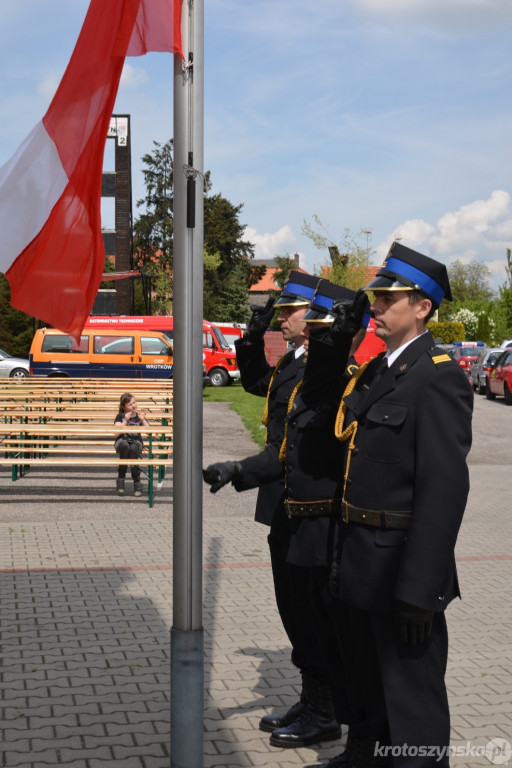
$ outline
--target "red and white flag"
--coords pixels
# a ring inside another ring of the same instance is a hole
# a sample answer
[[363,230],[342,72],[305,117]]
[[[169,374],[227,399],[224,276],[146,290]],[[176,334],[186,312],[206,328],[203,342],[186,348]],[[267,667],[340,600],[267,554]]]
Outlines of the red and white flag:
[[105,256],[101,230],[101,189],[104,149],[125,57],[141,55],[149,51],[166,51],[182,55],[180,30],[181,0],[92,0],[73,53],[58,89],[46,114],[27,137],[15,154],[0,170],[0,271],[5,273],[11,287],[11,305],[75,336],[79,335],[91,310],[102,276]]

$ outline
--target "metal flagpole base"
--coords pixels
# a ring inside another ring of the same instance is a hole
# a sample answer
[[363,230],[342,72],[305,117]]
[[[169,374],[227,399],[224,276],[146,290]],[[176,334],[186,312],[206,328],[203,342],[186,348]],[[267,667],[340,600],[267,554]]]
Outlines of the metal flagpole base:
[[203,768],[204,752],[203,746],[204,742],[203,730],[204,724],[204,629],[185,631],[171,628],[171,712],[171,732],[170,736],[171,754],[171,768]]

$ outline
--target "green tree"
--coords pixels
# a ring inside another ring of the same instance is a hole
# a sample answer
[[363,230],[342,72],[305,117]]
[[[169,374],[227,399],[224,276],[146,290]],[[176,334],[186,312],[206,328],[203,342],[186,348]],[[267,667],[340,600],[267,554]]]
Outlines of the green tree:
[[284,286],[288,279],[290,272],[295,268],[295,261],[293,257],[288,255],[282,256],[276,256],[274,260],[278,267],[274,274],[274,280],[279,287],[279,290],[273,290],[269,293],[277,298],[280,294]]
[[322,276],[327,277],[334,283],[356,290],[368,283],[368,268],[373,251],[368,246],[368,241],[364,242],[370,232],[362,227],[355,235],[348,227],[344,229],[338,243],[336,243],[317,214],[313,214],[311,222],[303,220],[302,231],[313,243],[317,249],[323,252],[328,251],[331,264],[325,263],[320,270]]
[[494,294],[490,286],[491,271],[484,262],[477,260],[465,263],[457,259],[447,268],[453,300],[456,302],[470,302],[482,300],[489,301],[493,298]]
[[133,229],[136,246],[136,255],[137,265],[154,273],[160,271],[172,273],[173,233],[173,142],[171,138],[164,146],[154,140],[154,151],[142,156],[144,182],[146,189],[145,197],[136,201],[137,208],[144,206],[145,210],[134,223]]
[[14,356],[27,358],[28,356],[33,336],[38,322],[33,317],[22,312],[14,308],[10,305],[10,286],[3,273],[0,273],[0,348]]
[[[212,185],[209,171],[205,175],[204,220],[204,249],[209,258],[205,257],[204,270],[204,314],[206,319],[236,322],[245,322],[249,316],[248,308],[249,288],[260,280],[266,272],[266,267],[252,264],[255,246],[244,238],[245,225],[240,222],[240,215],[244,204],[235,205],[219,194],[210,194]],[[215,263],[211,262],[211,254],[215,254]]]
[[[205,318],[235,321],[245,312],[249,287],[260,279],[266,269],[251,264],[254,251],[253,245],[243,237],[245,227],[239,219],[243,204],[234,205],[220,194],[211,195],[210,173],[206,172],[204,184],[204,294]],[[134,223],[135,264],[146,275],[154,275],[151,311],[155,314],[172,312],[173,279],[173,139],[163,145],[155,141],[153,151],[143,156],[142,160],[145,166],[143,170],[146,193],[144,198],[136,202],[138,208],[143,206],[145,210]],[[143,292],[141,286],[136,285],[134,301],[136,307],[143,305]]]

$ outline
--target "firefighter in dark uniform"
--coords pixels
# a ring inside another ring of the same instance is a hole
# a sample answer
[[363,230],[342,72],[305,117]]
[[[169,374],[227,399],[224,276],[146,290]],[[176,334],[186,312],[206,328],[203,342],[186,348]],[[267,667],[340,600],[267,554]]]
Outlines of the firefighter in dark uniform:
[[[271,527],[268,537],[277,607],[285,630],[292,646],[292,662],[301,671],[302,687],[300,699],[284,714],[265,715],[258,724],[261,730],[270,732],[295,722],[308,702],[308,710],[312,715],[306,737],[309,743],[339,737],[340,731],[330,699],[331,691],[316,643],[316,634],[311,630],[303,599],[305,588],[303,571],[287,564],[286,559],[290,536],[290,522],[284,512],[283,501],[285,487],[279,459],[279,451],[282,443],[288,402],[295,387],[303,378],[305,366],[304,331],[305,325],[303,318],[314,295],[319,278],[292,269],[276,304],[271,298],[264,308],[254,308],[245,336],[235,344],[242,385],[246,391],[267,398],[263,421],[267,428],[266,441],[267,448],[259,465],[268,480],[277,465],[277,474],[273,481],[260,486],[256,505],[255,520]],[[264,334],[276,309],[284,340],[294,346],[273,366],[269,365],[265,355]],[[317,718],[318,701],[321,712]]]
[[348,447],[345,469],[340,546],[333,568],[336,593],[348,606],[350,629],[344,636],[346,658],[350,660],[350,694],[358,725],[353,751],[327,763],[329,768],[383,765],[407,768],[447,767],[449,763],[450,724],[445,679],[448,643],[444,610],[452,599],[460,596],[453,552],[469,489],[466,459],[471,443],[472,390],[462,369],[440,349],[436,348],[426,325],[434,309],[451,294],[445,265],[394,242],[382,267],[365,290],[373,292],[372,312],[376,325],[376,334],[386,342],[387,352],[359,369],[349,383],[342,398],[336,434]]
[[[303,384],[314,392],[315,408],[305,408],[301,401],[301,381],[290,396],[284,439],[280,452],[285,469],[286,495],[283,506],[287,516],[288,545],[286,555],[287,568],[293,575],[294,594],[292,589],[291,599],[300,603],[300,613],[296,612],[298,632],[309,639],[314,665],[323,670],[325,684],[314,687],[293,720],[273,730],[270,741],[273,746],[297,747],[316,742],[315,729],[322,727],[325,740],[337,738],[340,734],[337,722],[332,726],[331,696],[333,697],[338,722],[349,723],[351,718],[344,686],[345,677],[337,633],[343,621],[341,604],[333,599],[328,590],[329,569],[336,529],[333,510],[321,506],[317,499],[340,498],[342,487],[340,469],[345,448],[334,436],[334,422],[343,386],[336,363],[333,378],[324,374],[311,385],[311,378]],[[226,473],[224,464],[211,465],[204,473],[214,492],[231,480],[237,490],[258,487],[282,475],[282,466],[272,445],[260,454],[236,463],[236,474]],[[329,312],[334,300],[341,301],[352,310],[355,293],[325,281],[320,281],[308,315],[312,321],[330,324],[334,318]],[[359,311],[347,339],[347,350],[356,330],[360,328],[367,301],[365,294],[359,297]],[[364,336],[364,331],[358,335],[358,344]]]

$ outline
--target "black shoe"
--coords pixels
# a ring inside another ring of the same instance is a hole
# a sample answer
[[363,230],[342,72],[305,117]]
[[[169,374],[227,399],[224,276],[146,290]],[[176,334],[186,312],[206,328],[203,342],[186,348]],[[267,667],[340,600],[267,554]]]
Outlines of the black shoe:
[[259,723],[260,730],[270,733],[277,729],[283,728],[291,724],[296,721],[304,710],[304,706],[302,701],[298,701],[283,715],[270,714],[262,717]]
[[117,478],[116,483],[116,488],[118,495],[124,495],[125,491],[125,482],[124,478]]
[[328,763],[305,766],[305,768],[358,768],[358,764],[354,761],[354,750],[357,746],[359,742],[359,738],[353,735],[353,731],[349,728],[347,736],[346,746],[344,752],[329,760]]
[[306,708],[295,722],[286,727],[277,729],[273,731],[270,737],[270,745],[277,747],[290,748],[296,748],[305,746],[311,744],[339,739],[341,736],[341,728],[335,719],[329,719]]
[[341,754],[336,756],[330,760],[326,763],[322,764],[308,765],[303,768],[357,768],[357,766],[353,763],[350,755],[346,751]]

